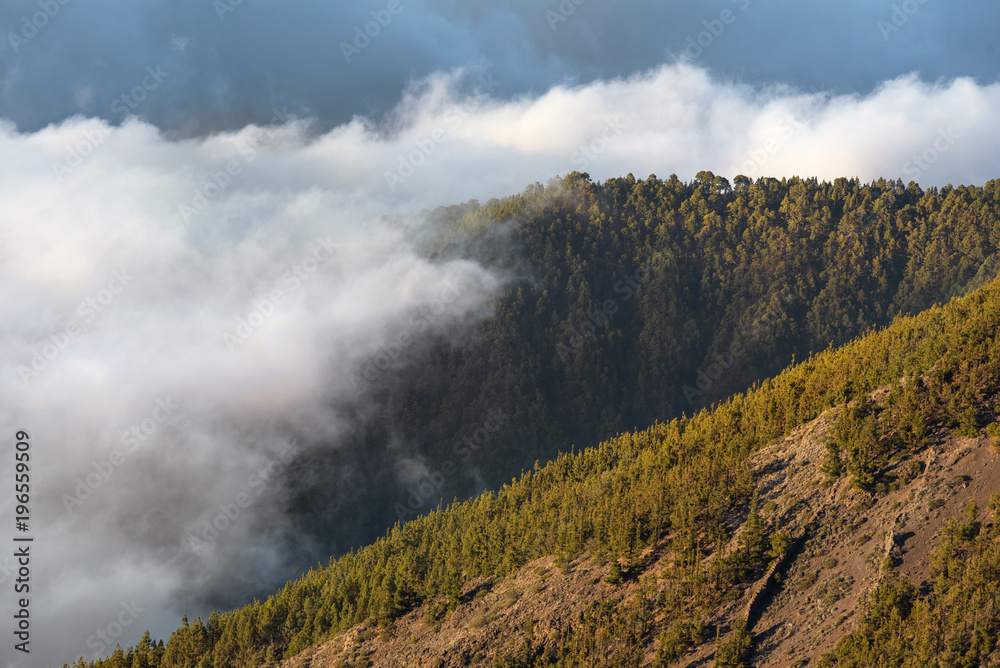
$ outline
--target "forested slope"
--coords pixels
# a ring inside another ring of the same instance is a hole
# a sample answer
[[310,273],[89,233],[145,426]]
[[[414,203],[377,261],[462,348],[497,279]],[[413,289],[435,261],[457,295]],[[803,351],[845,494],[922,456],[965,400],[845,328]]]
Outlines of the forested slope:
[[981,188],[929,189],[882,181],[867,185],[841,178],[832,184],[805,180],[737,180],[736,188],[706,172],[696,181],[621,178],[597,184],[578,174],[508,199],[438,212],[468,229],[488,230],[509,220],[509,241],[485,261],[512,274],[509,291],[500,299],[496,315],[481,327],[482,339],[467,349],[440,348],[431,366],[406,374],[400,421],[413,440],[425,443],[431,462],[447,458],[450,444],[495,407],[512,416],[512,424],[472,458],[494,485],[536,460],[634,428],[694,411],[779,371],[792,360],[843,343],[871,327],[884,326],[898,313],[916,313],[996,275],[1000,230],[1000,181]]
[[[463,605],[470,580],[486,576],[501,578],[538,556],[557,555],[564,559],[585,555],[622,564],[610,572],[612,585],[653,545],[671,552],[671,566],[626,606],[597,605],[557,637],[532,641],[515,652],[494,655],[494,665],[639,666],[651,642],[664,666],[705,641],[700,620],[760,576],[789,547],[788,538],[755,508],[756,483],[748,458],[763,446],[832,407],[841,407],[823,467],[831,483],[847,475],[858,492],[876,497],[889,489],[891,463],[927,447],[935,431],[946,430],[969,434],[995,433],[1000,387],[1000,282],[994,281],[970,295],[895,322],[891,326],[804,361],[721,403],[718,408],[625,434],[575,454],[564,454],[494,491],[397,526],[373,544],[346,555],[288,585],[266,601],[184,625],[162,646],[150,641],[92,665],[96,668],[148,668],[256,666],[294,655],[360,623],[388,628],[412,607],[425,604],[430,623]],[[900,665],[908,655],[943,659],[942,665],[972,665],[992,649],[1000,616],[995,579],[994,524],[957,526],[944,540],[934,595],[920,595],[904,584],[878,590],[863,626],[827,660],[849,665],[874,665],[860,658],[887,651],[896,658],[884,665]],[[753,638],[736,632],[716,652],[719,665],[734,665],[750,656]],[[731,539],[729,517],[748,508],[737,550],[722,551]],[[975,275],[974,266],[963,269],[956,267],[942,283],[956,290]],[[938,611],[949,614],[947,642],[934,644],[932,627]],[[919,268],[891,299],[907,300],[920,292]],[[880,403],[868,399],[876,388],[888,388]],[[870,308],[856,305],[853,319]],[[596,410],[572,416],[586,421]],[[872,246],[872,268],[880,253]],[[594,638],[614,639],[595,645]]]
[[[623,177],[597,184],[578,172],[507,198],[444,208],[431,213],[445,232],[428,247],[439,258],[474,256],[509,279],[492,317],[481,323],[465,347],[441,341],[427,353],[405,352],[391,369],[361,368],[354,380],[382,407],[355,449],[342,449],[326,463],[310,462],[317,472],[352,489],[352,511],[333,513],[340,501],[323,502],[311,486],[298,501],[305,520],[338,547],[368,543],[396,519],[409,519],[447,501],[498,487],[534,464],[637,428],[692,413],[779,372],[792,361],[843,343],[871,328],[886,326],[896,314],[915,313],[980,285],[997,274],[1000,239],[1000,180],[978,187],[922,189],[912,183],[839,179],[832,183],[806,179],[725,179],[704,171],[694,180]],[[431,472],[422,483],[401,483],[380,452],[386,442],[396,443]],[[487,420],[498,412],[509,418],[500,428],[483,433]]]

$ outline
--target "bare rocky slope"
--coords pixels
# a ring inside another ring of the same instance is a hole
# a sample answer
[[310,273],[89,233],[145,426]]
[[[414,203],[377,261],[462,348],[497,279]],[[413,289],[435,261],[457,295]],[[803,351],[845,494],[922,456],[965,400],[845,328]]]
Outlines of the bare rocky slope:
[[[883,477],[884,487],[871,494],[852,488],[847,477],[830,484],[820,469],[837,409],[831,409],[756,453],[752,459],[763,516],[791,536],[791,547],[765,576],[731,602],[701,619],[707,641],[685,654],[673,666],[712,666],[717,638],[724,640],[735,620],[747,621],[754,638],[754,666],[805,666],[830,649],[855,626],[865,600],[890,568],[903,572],[918,588],[926,586],[930,575],[930,555],[948,519],[961,516],[964,507],[974,499],[983,510],[1000,482],[1000,455],[989,437],[960,437],[945,429],[933,433],[930,447],[894,462]],[[533,561],[502,580],[476,580],[465,587],[462,605],[447,615],[422,605],[387,629],[358,626],[281,664],[285,668],[492,666],[495,655],[521,647],[529,631],[539,643],[579,617],[584,610],[598,601],[626,602],[632,598],[643,580],[668,568],[671,556],[664,548],[649,550],[640,564],[633,564],[623,585],[606,584],[612,566],[587,556],[559,565],[553,556]],[[730,517],[731,549],[735,548],[746,514]],[[650,632],[644,665],[653,664],[658,642]],[[596,640],[612,644],[613,637]],[[872,395],[878,401],[885,389]]]

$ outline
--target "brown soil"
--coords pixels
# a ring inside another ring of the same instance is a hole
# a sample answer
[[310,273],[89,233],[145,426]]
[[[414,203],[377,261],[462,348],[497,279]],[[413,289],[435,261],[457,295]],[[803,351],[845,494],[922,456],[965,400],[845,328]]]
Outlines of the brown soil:
[[[717,609],[702,625],[727,631],[736,619],[749,617],[756,650],[753,666],[806,666],[854,628],[864,602],[891,565],[921,587],[926,586],[930,573],[929,556],[948,519],[958,517],[971,499],[979,504],[981,518],[1000,481],[1000,458],[987,437],[969,438],[941,432],[932,436],[933,447],[894,463],[887,474],[892,483],[879,493],[871,494],[852,489],[845,478],[831,485],[820,470],[836,408],[769,445],[752,458],[763,515],[800,540],[773,575],[747,590],[739,601]],[[493,652],[521,647],[526,620],[533,620],[535,637],[542,640],[598,600],[627,601],[635,592],[638,577],[618,587],[603,583],[611,567],[584,556],[559,569],[551,556],[528,564],[501,581],[481,580],[466,585],[460,608],[438,620],[426,615],[425,606],[414,610],[385,631],[360,626],[281,664],[281,668],[338,668],[342,666],[411,667],[492,665]],[[677,666],[711,666],[715,649],[714,638],[682,656]],[[658,572],[667,566],[669,555],[653,551],[638,576]],[[732,518],[733,537],[730,550],[736,543],[744,515]],[[652,663],[657,643],[650,637],[645,665]]]

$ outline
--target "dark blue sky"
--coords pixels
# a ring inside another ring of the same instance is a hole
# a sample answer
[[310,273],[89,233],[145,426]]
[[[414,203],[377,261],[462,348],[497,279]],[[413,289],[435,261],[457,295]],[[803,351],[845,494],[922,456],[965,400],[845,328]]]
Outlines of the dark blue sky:
[[[111,106],[142,83],[147,66],[158,67],[169,75],[130,110],[161,128],[189,136],[270,121],[275,107],[318,118],[322,127],[334,126],[360,114],[377,119],[396,104],[407,83],[439,70],[485,65],[505,84],[498,96],[537,95],[560,83],[581,83],[643,71],[672,60],[704,32],[700,40],[707,45],[693,60],[718,76],[750,84],[784,83],[809,91],[870,93],[878,83],[916,70],[927,82],[969,75],[983,85],[996,81],[1000,60],[994,38],[1000,21],[1000,7],[992,0],[856,1],[703,0],[682,2],[566,0],[541,4],[524,0],[404,0],[335,4],[310,0],[91,0],[7,0],[0,9],[0,115],[29,131],[77,114],[120,121],[122,105]],[[385,25],[370,24],[369,33],[379,33],[348,59],[342,46],[379,15]]]

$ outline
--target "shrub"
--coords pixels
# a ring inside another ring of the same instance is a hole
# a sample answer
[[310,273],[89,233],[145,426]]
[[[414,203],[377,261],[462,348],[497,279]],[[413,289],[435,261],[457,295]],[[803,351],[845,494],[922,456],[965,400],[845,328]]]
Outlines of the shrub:
[[617,561],[612,561],[610,573],[604,580],[607,584],[614,585],[620,585],[623,581],[623,572],[620,565]]
[[796,583],[796,587],[801,591],[805,591],[814,585],[818,578],[818,571],[803,575]]
[[772,534],[770,539],[771,549],[768,555],[773,559],[777,559],[783,556],[787,550],[791,542],[791,537],[786,531],[777,531]]
[[718,645],[715,655],[714,668],[743,668],[749,665],[749,660],[752,654],[752,638],[743,621],[739,619],[733,623],[732,629],[726,640]]

